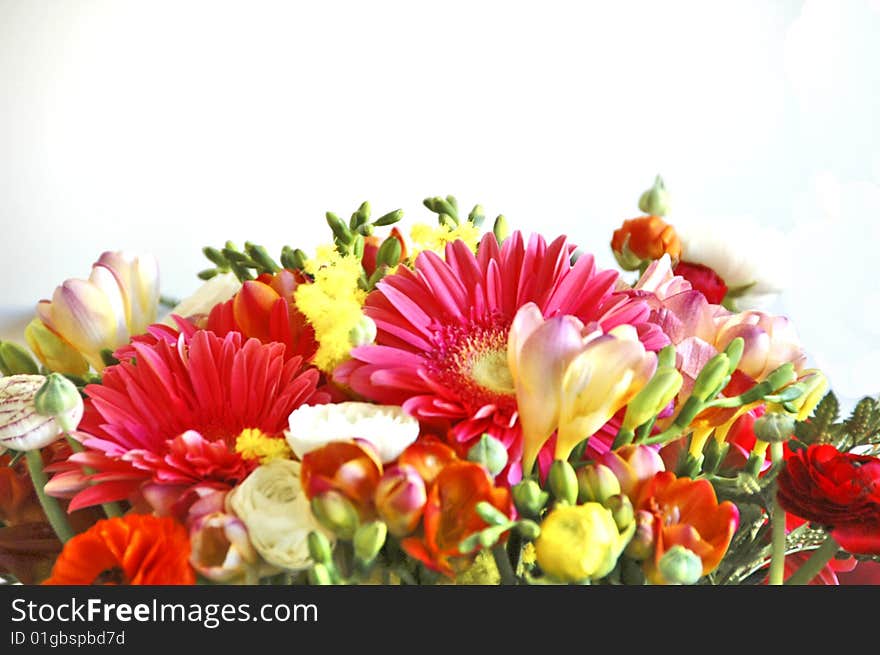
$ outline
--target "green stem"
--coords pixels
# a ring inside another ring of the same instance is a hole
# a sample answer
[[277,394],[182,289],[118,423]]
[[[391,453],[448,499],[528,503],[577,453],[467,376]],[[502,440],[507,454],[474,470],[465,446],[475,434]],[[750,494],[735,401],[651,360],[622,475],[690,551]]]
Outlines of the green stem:
[[[785,513],[778,500],[778,494],[774,493],[771,519],[772,525],[771,560],[768,583],[772,585],[782,585],[784,578],[785,546]],[[770,445],[772,462],[775,466],[780,465],[783,460],[783,442],[775,442]]]
[[664,443],[672,440],[680,436],[684,428],[678,426],[674,424],[673,425],[656,435],[641,440],[637,443],[646,445],[653,444]]
[[[123,515],[123,511],[120,505],[115,502],[102,503],[102,507],[105,513],[108,518],[120,517]],[[81,443],[68,434],[64,434],[66,439],[74,452],[83,452],[84,448]],[[88,474],[92,474],[96,472],[88,467],[84,467],[84,471]]]
[[499,571],[502,585],[516,585],[516,577],[514,572],[506,550],[503,544],[497,543],[492,549],[492,553]]
[[26,451],[26,462],[31,479],[41,505],[51,526],[61,542],[65,543],[74,536],[74,532],[69,523],[65,513],[56,499],[47,495],[44,490],[48,480],[43,468],[43,462],[41,452],[37,449]]
[[807,585],[817,575],[836,554],[840,547],[833,537],[829,534],[821,546],[815,550],[808,560],[784,583],[787,585]]

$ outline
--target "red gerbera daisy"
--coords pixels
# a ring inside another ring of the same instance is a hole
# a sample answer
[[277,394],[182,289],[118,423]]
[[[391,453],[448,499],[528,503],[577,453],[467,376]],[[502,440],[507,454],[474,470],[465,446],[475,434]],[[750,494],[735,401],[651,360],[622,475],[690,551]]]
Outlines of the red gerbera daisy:
[[[245,429],[255,429],[270,437],[281,438],[290,413],[300,405],[327,402],[325,394],[315,391],[319,376],[316,368],[302,369],[302,357],[285,360],[283,343],[263,344],[233,331],[222,338],[209,331],[198,330],[188,338],[182,334],[174,344],[161,338],[152,343],[134,342],[127,349],[136,359],[105,368],[101,385],[86,386],[86,410],[77,435],[89,450],[69,456],[66,469],[52,480],[46,489],[59,495],[78,490],[70,505],[71,510],[94,504],[129,498],[148,481],[177,497],[195,484],[233,485],[241,481],[253,468],[257,460],[246,460],[234,450],[235,440]],[[80,467],[92,468],[94,472],[86,475]]]
[[657,327],[647,323],[649,308],[643,301],[613,292],[618,275],[614,270],[597,271],[592,255],[583,254],[571,265],[572,246],[561,236],[549,245],[539,236],[534,234],[526,245],[520,232],[513,233],[500,248],[493,234],[484,235],[476,256],[461,240],[447,245],[445,261],[431,251],[420,254],[413,270],[402,267],[395,275],[386,276],[366,299],[365,312],[378,326],[375,344],[353,349],[352,359],[339,367],[334,377],[365,397],[381,403],[402,404],[405,410],[422,421],[448,423],[456,441],[465,446],[486,432],[505,443],[510,461],[501,478],[513,483],[521,478],[522,440],[512,379],[507,366],[507,341],[509,328],[517,310],[527,302],[535,302],[546,317],[567,313],[607,330],[624,323],[637,326],[648,349],[657,350],[669,341]]

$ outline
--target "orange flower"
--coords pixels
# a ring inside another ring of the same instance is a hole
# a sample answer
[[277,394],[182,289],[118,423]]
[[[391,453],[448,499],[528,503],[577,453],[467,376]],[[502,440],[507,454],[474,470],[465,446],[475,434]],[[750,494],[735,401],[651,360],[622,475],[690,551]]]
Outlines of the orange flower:
[[303,456],[301,471],[301,480],[303,489],[310,500],[320,494],[330,491],[337,491],[343,494],[353,502],[364,519],[373,516],[373,500],[376,489],[383,472],[382,464],[377,454],[369,443],[361,440],[332,442]]
[[299,285],[308,282],[301,273],[285,269],[273,275],[263,273],[255,280],[245,281],[237,294],[231,299],[214,307],[209,314],[205,327],[222,337],[230,331],[239,331],[246,337],[255,337],[263,343],[278,342],[286,345],[286,359],[298,355],[309,361],[317,350],[314,331],[296,306],[293,297]]
[[502,487],[494,487],[492,479],[484,467],[476,463],[465,461],[456,461],[449,464],[438,473],[430,488],[424,511],[423,525],[424,531],[423,537],[409,537],[400,542],[405,551],[428,567],[449,577],[454,577],[457,569],[462,569],[473,560],[474,553],[463,554],[459,550],[459,544],[468,536],[487,527],[487,523],[476,513],[476,505],[482,501],[488,502],[505,514],[512,517],[514,512],[509,490]]
[[644,567],[646,576],[654,584],[666,583],[658,568],[661,557],[676,544],[691,550],[700,558],[703,565],[702,574],[706,575],[716,568],[725,554],[738,524],[739,514],[737,507],[729,501],[718,503],[714,489],[708,480],[702,479],[678,478],[671,472],[660,472],[642,486],[636,504],[636,509],[650,512],[654,519],[654,532],[656,540],[653,556],[645,560]]
[[623,224],[613,235],[611,246],[615,256],[622,267],[627,270],[637,270],[643,260],[657,260],[665,254],[669,254],[674,263],[681,258],[681,244],[678,236],[674,228],[659,217],[650,215],[627,220]]
[[398,464],[413,467],[424,481],[426,485],[430,485],[442,469],[454,461],[458,460],[456,453],[448,446],[432,439],[418,441],[407,447],[398,459]]
[[101,520],[87,531],[76,536],[67,542],[52,571],[52,575],[43,583],[49,585],[88,585],[92,584],[113,585],[178,585],[195,583],[195,575],[189,563],[190,544],[185,527],[171,518],[161,518],[150,515],[130,514],[124,517]]

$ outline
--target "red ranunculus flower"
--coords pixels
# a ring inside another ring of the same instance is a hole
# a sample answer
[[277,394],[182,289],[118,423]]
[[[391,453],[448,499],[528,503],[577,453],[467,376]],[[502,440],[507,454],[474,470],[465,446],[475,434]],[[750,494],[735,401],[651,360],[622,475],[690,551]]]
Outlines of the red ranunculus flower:
[[692,286],[696,290],[702,293],[710,304],[720,304],[727,293],[728,287],[720,276],[711,268],[701,264],[686,262],[679,262],[674,269],[674,274],[685,278]]
[[842,453],[831,445],[817,444],[797,452],[789,458],[778,479],[778,500],[785,510],[802,518],[828,527],[833,538],[846,550],[852,553],[880,554],[880,458]]

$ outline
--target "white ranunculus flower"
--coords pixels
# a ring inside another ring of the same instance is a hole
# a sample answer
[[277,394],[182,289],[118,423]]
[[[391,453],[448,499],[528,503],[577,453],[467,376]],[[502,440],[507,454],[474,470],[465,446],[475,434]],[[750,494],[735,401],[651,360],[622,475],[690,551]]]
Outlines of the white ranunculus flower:
[[175,314],[185,318],[201,314],[207,314],[215,306],[232,298],[241,289],[242,284],[232,272],[219,274],[204,283],[194,294],[178,303],[162,321],[173,328],[175,324],[171,316]]
[[[33,400],[47,378],[41,375],[14,375],[0,378],[0,447],[21,451],[36,450],[48,445],[60,438],[64,432],[59,419],[38,413]],[[61,415],[67,426],[76,426],[83,416],[83,405],[81,401]]]
[[311,511],[309,501],[302,488],[300,480],[300,463],[289,460],[274,460],[257,468],[239,485],[229,492],[226,498],[227,511],[234,513],[247,527],[249,539],[256,550],[269,564],[291,571],[304,570],[312,564],[308,546],[308,534],[314,530],[323,530]]
[[789,286],[792,264],[787,238],[781,231],[761,225],[750,219],[740,219],[706,221],[700,224],[685,222],[675,225],[682,245],[681,261],[700,264],[710,267],[722,278],[730,291],[743,290],[734,300],[738,309],[766,308],[783,291]]
[[339,404],[307,405],[299,407],[289,416],[289,430],[285,432],[289,444],[298,458],[329,443],[354,439],[363,439],[373,446],[384,464],[398,458],[405,448],[415,441],[419,433],[419,424],[416,419],[406,414],[399,405],[377,405],[361,402],[344,402]]

